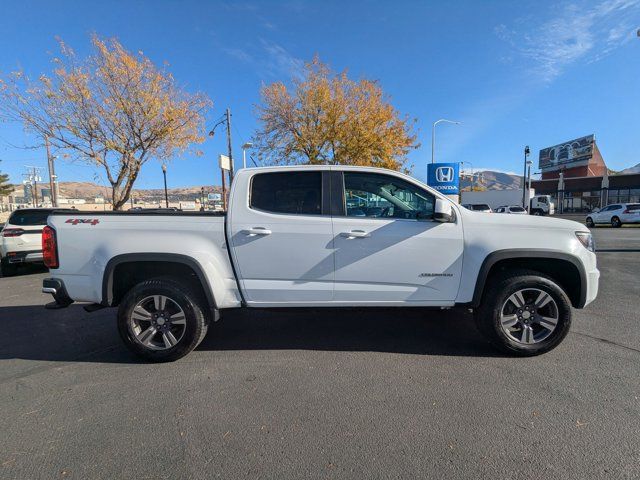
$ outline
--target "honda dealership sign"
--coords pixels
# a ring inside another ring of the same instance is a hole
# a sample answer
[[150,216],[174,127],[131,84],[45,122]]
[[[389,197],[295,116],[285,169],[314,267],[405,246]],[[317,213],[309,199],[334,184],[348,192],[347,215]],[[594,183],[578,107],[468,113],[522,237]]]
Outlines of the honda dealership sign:
[[446,195],[455,195],[459,193],[459,163],[435,163],[433,164],[428,164],[428,175],[427,184],[433,188]]

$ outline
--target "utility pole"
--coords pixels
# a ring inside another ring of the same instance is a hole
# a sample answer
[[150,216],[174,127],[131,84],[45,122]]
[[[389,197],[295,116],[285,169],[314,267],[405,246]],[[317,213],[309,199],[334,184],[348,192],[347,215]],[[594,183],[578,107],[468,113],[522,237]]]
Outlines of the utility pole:
[[[219,118],[217,122],[209,132],[208,136],[213,137],[215,133],[215,129],[221,124],[225,123],[227,128],[227,140],[229,167],[229,186],[232,183],[234,174],[234,168],[232,152],[231,125],[231,113],[230,108],[227,108],[225,114]],[[222,195],[223,209],[226,210],[226,193],[225,170],[221,163]]]
[[164,187],[165,201],[165,205],[167,209],[169,206],[168,199],[167,182],[166,175],[167,169],[166,164],[162,164],[162,169],[164,180]]
[[230,164],[229,176],[230,178],[230,186],[234,176],[234,168],[232,152],[231,128],[231,115],[230,108],[226,108],[226,113],[227,138],[228,148],[228,153]]
[[525,204],[526,202],[526,189],[527,183],[526,179],[527,169],[527,160],[530,153],[530,149],[529,146],[525,146],[524,152],[523,183],[522,208],[526,208]]
[[36,207],[37,209],[38,203],[37,184],[37,176],[35,168],[34,169],[34,174],[33,178],[34,183],[34,187],[33,191],[34,195],[34,207]]
[[225,173],[224,169],[221,169],[222,189],[222,203],[223,211],[227,211],[226,204],[226,190]]
[[56,176],[55,173],[54,160],[50,153],[50,146],[48,136],[45,136],[45,142],[46,152],[48,164],[49,180],[50,192],[50,196],[52,207],[57,207],[57,193],[55,189],[55,180]]

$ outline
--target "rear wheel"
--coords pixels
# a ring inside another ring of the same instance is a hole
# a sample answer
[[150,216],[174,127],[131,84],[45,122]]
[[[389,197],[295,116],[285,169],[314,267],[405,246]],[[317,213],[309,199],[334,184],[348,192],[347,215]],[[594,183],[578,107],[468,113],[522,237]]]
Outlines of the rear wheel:
[[622,226],[622,222],[620,221],[619,217],[615,216],[613,218],[612,216],[611,223],[612,227],[617,228],[618,228]]
[[515,271],[501,277],[485,292],[483,302],[475,314],[476,324],[483,335],[495,346],[502,351],[516,356],[531,356],[544,353],[558,346],[568,333],[571,322],[571,306],[567,295],[553,280],[537,272]]
[[194,292],[173,280],[167,279],[153,279],[138,284],[129,291],[121,302],[118,312],[118,329],[121,337],[127,347],[136,354],[147,360],[158,362],[174,361],[188,354],[200,343],[206,334],[208,323],[200,300]]
[[0,261],[0,266],[1,272],[3,277],[7,277],[14,276],[17,272],[18,268],[17,265],[9,263],[8,259],[3,257]]
[[586,220],[586,226],[590,228],[593,228],[595,224],[594,223],[592,218],[591,217],[587,217]]

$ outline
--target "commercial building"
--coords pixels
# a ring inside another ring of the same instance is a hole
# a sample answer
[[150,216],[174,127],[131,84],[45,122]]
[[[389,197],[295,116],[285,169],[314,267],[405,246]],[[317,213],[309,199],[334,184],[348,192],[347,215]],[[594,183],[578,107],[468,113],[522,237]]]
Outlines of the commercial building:
[[541,180],[532,180],[532,186],[538,194],[551,195],[559,213],[586,213],[613,203],[621,203],[640,202],[640,173],[610,175],[595,140],[594,134],[540,150],[539,165],[542,176]]

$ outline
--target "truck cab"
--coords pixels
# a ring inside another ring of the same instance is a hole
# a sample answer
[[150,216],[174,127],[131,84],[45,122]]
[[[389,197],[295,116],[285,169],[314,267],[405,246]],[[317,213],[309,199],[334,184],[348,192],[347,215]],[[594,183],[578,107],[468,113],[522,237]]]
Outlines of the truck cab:
[[539,216],[544,215],[555,215],[555,206],[551,199],[551,195],[533,195],[530,200],[529,214]]

